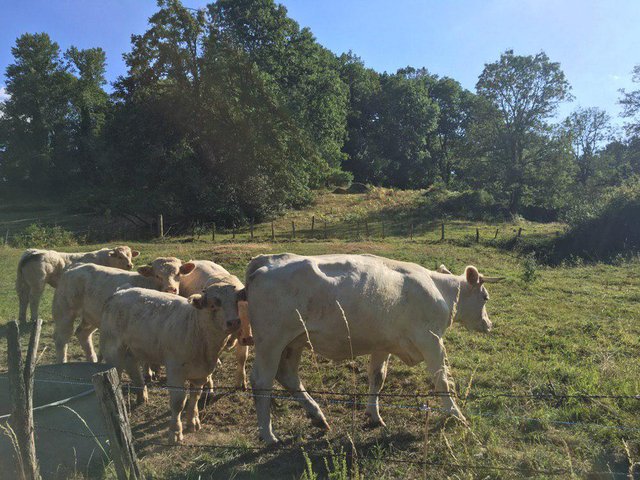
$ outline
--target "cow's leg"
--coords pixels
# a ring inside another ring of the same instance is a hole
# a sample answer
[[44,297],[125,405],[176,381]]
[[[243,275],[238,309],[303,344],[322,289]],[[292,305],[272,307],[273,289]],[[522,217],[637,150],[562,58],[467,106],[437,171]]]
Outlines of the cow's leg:
[[30,318],[33,323],[37,322],[40,301],[45,287],[44,281],[30,284],[29,298]]
[[466,423],[466,420],[453,399],[453,382],[449,379],[448,370],[446,363],[446,352],[442,338],[429,332],[422,342],[422,352],[428,372],[433,376],[435,387],[435,391],[439,394],[443,407],[448,413]]
[[176,365],[166,364],[167,374],[167,384],[173,387],[170,391],[170,401],[171,417],[169,429],[169,442],[173,444],[181,443],[183,439],[181,416],[183,410],[187,399],[187,392],[184,388],[185,377],[180,367]]
[[260,438],[269,445],[275,443],[279,440],[273,433],[270,415],[271,399],[271,393],[273,386],[273,382],[277,372],[280,360],[281,350],[272,348],[260,348],[256,346],[255,358],[250,377],[255,402]]
[[198,410],[198,400],[202,394],[203,386],[207,383],[209,376],[208,378],[197,380],[192,380],[190,383],[190,388],[189,397],[185,408],[187,426],[186,429],[187,432],[197,432],[201,427]]
[[304,342],[295,342],[286,348],[282,354],[276,378],[291,394],[295,398],[299,401],[311,419],[314,425],[324,429],[329,430],[330,428],[323,413],[318,405],[306,391],[300,379],[298,370],[301,357],[306,341],[306,336],[303,336]]
[[246,370],[246,363],[248,356],[248,346],[241,345],[241,341],[237,341],[235,347],[236,368],[235,383],[237,388],[246,391],[247,387]]
[[198,409],[204,409],[207,404],[212,397],[213,393],[213,384],[212,373],[206,379],[205,383],[201,392],[200,397],[198,401]]
[[390,354],[381,352],[375,352],[371,354],[368,368],[369,390],[368,402],[366,407],[365,414],[369,418],[369,422],[374,426],[386,426],[380,415],[379,410],[379,394],[384,384],[386,378],[388,362]]
[[20,325],[26,324],[26,320],[27,310],[29,304],[30,292],[30,288],[28,284],[20,276],[16,282],[16,290],[19,300],[19,312],[18,317]]
[[73,334],[73,325],[75,318],[74,312],[69,311],[64,308],[57,305],[54,298],[53,312],[54,326],[54,333],[53,335],[56,348],[57,363],[65,363],[67,360],[67,352],[68,344]]
[[96,328],[83,318],[80,324],[75,331],[75,335],[79,342],[85,354],[85,356],[88,362],[97,362],[97,356],[94,350],[92,339],[93,332],[98,329]]
[[148,402],[148,394],[141,368],[139,361],[128,350],[127,352],[122,346],[119,354],[121,366],[122,365],[131,379],[136,393],[136,403],[139,405]]

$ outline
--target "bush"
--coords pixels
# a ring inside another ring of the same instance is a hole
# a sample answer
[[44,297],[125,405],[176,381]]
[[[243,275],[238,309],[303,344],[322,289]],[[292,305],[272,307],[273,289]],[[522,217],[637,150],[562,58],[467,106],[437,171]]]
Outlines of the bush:
[[555,263],[571,257],[580,257],[590,260],[610,260],[621,256],[640,252],[640,178],[636,177],[618,188],[613,189],[604,196],[601,202],[578,208],[572,213],[570,230],[551,245],[550,260]]
[[522,263],[522,270],[521,277],[524,282],[528,284],[532,283],[536,280],[537,276],[537,268],[538,266],[535,255],[532,253],[527,254],[524,259]]
[[12,242],[15,247],[24,248],[50,248],[54,247],[78,245],[80,239],[76,237],[73,233],[66,230],[58,226],[44,226],[36,224],[31,224],[13,238]]
[[502,215],[501,208],[495,201],[493,196],[488,192],[484,190],[467,190],[460,192],[447,190],[443,187],[435,186],[430,189],[425,194],[430,211],[433,216],[449,216],[459,218],[464,218],[473,220],[492,219]]
[[326,181],[327,185],[331,187],[349,188],[354,178],[351,172],[341,170],[336,168],[331,170],[327,176]]

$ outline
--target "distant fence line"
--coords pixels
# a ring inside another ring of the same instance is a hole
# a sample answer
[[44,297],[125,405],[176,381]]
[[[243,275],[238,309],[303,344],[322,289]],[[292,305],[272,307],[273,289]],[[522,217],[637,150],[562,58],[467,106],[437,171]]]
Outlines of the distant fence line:
[[[15,244],[26,226],[33,223],[46,227],[60,226],[86,243],[91,243],[115,240],[145,240],[156,238],[190,237],[194,241],[208,240],[212,242],[227,241],[253,241],[332,240],[368,240],[383,239],[390,237],[412,239],[419,236],[432,235],[434,240],[444,241],[448,239],[447,221],[437,220],[430,221],[403,220],[384,218],[371,221],[367,219],[341,220],[330,222],[326,219],[311,215],[305,222],[291,219],[289,227],[281,221],[277,222],[263,223],[259,230],[252,220],[244,226],[221,227],[214,222],[193,223],[189,225],[181,223],[167,223],[163,215],[159,215],[154,222],[144,225],[121,221],[116,223],[112,220],[102,223],[96,222],[77,229],[64,228],[64,224],[74,222],[76,217],[86,217],[94,214],[76,214],[71,218],[42,222],[49,217],[38,217],[0,222],[0,243],[7,245]],[[464,235],[464,240],[470,243],[479,243],[483,240],[491,242],[497,240],[501,232],[501,228],[488,225],[472,226],[456,227],[457,232],[462,228],[468,229],[468,233]],[[502,232],[502,238],[517,241],[523,234],[524,228],[515,226]],[[25,225],[21,228],[17,227],[21,224]],[[227,238],[221,239],[222,234]]]

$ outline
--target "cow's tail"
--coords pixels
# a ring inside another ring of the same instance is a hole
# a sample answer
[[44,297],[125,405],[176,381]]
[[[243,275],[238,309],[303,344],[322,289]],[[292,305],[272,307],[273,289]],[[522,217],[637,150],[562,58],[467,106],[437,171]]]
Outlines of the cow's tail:
[[29,286],[25,280],[24,276],[23,269],[26,264],[31,262],[42,257],[42,253],[34,250],[28,250],[23,253],[18,263],[15,288],[19,298],[29,294]]

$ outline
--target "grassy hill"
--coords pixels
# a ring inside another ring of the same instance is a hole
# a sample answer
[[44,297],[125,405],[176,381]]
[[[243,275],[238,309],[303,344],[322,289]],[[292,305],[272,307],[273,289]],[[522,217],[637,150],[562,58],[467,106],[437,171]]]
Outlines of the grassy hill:
[[[358,409],[353,423],[349,396],[316,395],[333,429],[325,436],[311,428],[301,408],[287,399],[278,399],[274,417],[275,429],[285,441],[284,449],[259,448],[252,397],[241,392],[222,397],[202,413],[203,430],[185,437],[188,447],[172,448],[160,445],[165,443],[169,410],[166,392],[152,390],[150,403],[134,409],[131,415],[138,451],[148,478],[176,479],[199,478],[300,478],[305,470],[303,451],[309,455],[312,468],[322,478],[327,478],[325,458],[331,471],[341,451],[350,453],[352,439],[358,455],[360,471],[364,478],[424,478],[421,462],[427,456],[429,478],[625,478],[630,464],[640,459],[640,400],[607,396],[640,394],[640,262],[636,259],[615,265],[595,264],[552,268],[539,266],[497,247],[493,238],[498,227],[498,240],[514,238],[521,227],[523,237],[551,238],[565,227],[559,224],[511,223],[483,223],[446,219],[446,240],[440,241],[441,219],[422,216],[422,192],[391,192],[382,190],[360,195],[322,195],[310,209],[289,213],[274,222],[276,241],[271,241],[271,222],[255,226],[253,241],[248,230],[218,233],[215,244],[207,233],[130,243],[142,252],[138,265],[163,255],[214,260],[241,277],[248,260],[256,254],[288,251],[302,254],[343,253],[372,253],[433,267],[444,262],[455,274],[471,263],[487,274],[506,276],[506,282],[490,286],[491,300],[487,307],[495,328],[489,335],[474,334],[454,324],[444,339],[462,410],[470,421],[470,429],[442,416],[434,399],[414,396],[434,388],[423,364],[409,368],[393,357],[383,393],[405,394],[411,397],[381,399],[381,412],[388,426],[382,429],[366,429],[363,408]],[[354,393],[366,393],[367,357],[345,362],[315,361],[305,352],[301,373],[307,389]],[[20,249],[0,246],[0,320],[0,325],[17,315],[17,305],[13,285]],[[55,361],[50,311],[52,291],[49,287],[40,310],[45,320],[41,344],[44,349],[42,363]],[[234,369],[233,353],[225,353],[214,383],[219,386],[231,385]],[[425,413],[418,407],[426,401],[435,409],[428,419],[428,444],[425,451]],[[70,348],[72,359],[82,360],[80,347],[74,342]],[[5,368],[4,342],[0,342],[0,370]],[[325,217],[333,232],[326,241],[323,230]],[[603,397],[589,399],[570,397],[576,394],[597,394]],[[64,248],[90,250],[103,244]],[[215,449],[212,445],[232,445],[238,449]],[[291,238],[291,221],[296,222],[296,239]],[[314,214],[317,222],[312,234],[310,220]],[[476,228],[480,230],[480,242],[475,242]],[[531,397],[551,393],[555,398]]]

